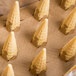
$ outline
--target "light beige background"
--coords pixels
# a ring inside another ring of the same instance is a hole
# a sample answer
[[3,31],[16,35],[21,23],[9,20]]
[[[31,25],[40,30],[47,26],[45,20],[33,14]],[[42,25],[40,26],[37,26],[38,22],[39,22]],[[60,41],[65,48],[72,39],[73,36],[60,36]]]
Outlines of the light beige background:
[[[47,49],[47,70],[46,74],[42,74],[38,76],[61,76],[70,68],[76,63],[76,58],[75,58],[72,60],[68,62],[66,62],[62,61],[59,57],[59,52],[60,48],[62,48],[65,44],[66,43],[74,36],[76,35],[76,31],[73,31],[75,32],[68,35],[65,35],[59,31],[59,29],[61,22],[70,12],[74,7],[73,7],[66,11],[62,9],[59,5],[59,0],[50,0],[51,2],[50,1],[50,6],[49,23],[49,31],[48,42],[46,46],[45,46]],[[31,63],[33,59],[39,52],[43,47],[39,48],[34,47],[31,42],[31,40],[32,36],[40,22],[39,22],[33,17],[33,13],[35,8],[39,1],[30,5],[25,6],[27,7],[21,8],[20,7],[21,18],[22,22],[21,20],[21,27],[19,31],[15,33],[18,47],[18,52],[19,50],[17,58],[14,60],[12,60],[8,62],[0,56],[0,74],[9,62],[10,63],[13,65],[15,73],[15,76],[31,76],[33,75],[29,72],[29,68]],[[2,14],[5,16],[1,16],[0,19],[0,53],[2,48],[2,47],[5,41],[6,40],[9,33],[6,29],[5,27],[5,23],[6,17],[14,1],[15,0],[0,0],[0,14]],[[18,0],[20,1],[20,5],[21,7],[25,4],[29,4],[28,3],[36,1],[37,0]]]

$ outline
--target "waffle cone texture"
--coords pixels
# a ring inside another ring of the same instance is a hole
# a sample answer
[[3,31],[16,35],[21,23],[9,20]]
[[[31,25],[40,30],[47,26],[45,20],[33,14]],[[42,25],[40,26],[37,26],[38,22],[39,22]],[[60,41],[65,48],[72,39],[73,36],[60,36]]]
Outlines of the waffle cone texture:
[[65,60],[66,61],[70,60],[70,59],[76,55],[76,36],[71,40],[61,49],[60,54],[61,59]]
[[8,13],[8,17],[6,23],[6,27],[8,31],[13,31],[20,27],[20,16],[19,3],[20,2],[16,1],[15,2],[9,14]]
[[63,21],[60,29],[61,29],[61,30],[64,34],[68,34],[69,33],[75,29],[76,21],[76,8],[74,8],[74,9],[68,17]]
[[36,9],[35,8],[34,17],[38,20],[40,20],[45,17],[48,17],[49,13],[50,0],[40,0],[40,2]]
[[14,59],[17,55],[17,51],[18,53],[17,48],[17,46],[15,37],[14,32],[10,32],[8,37],[4,44],[2,51],[2,56],[7,60]]
[[41,24],[37,30],[34,34],[32,39],[32,43],[37,47],[39,47],[45,45],[46,45],[48,37],[48,19],[45,19]]
[[43,48],[40,52],[35,58],[32,62],[31,67],[32,68],[30,68],[32,73],[35,75],[37,75],[41,73],[42,71],[46,71],[46,48]]
[[65,9],[67,9],[74,5],[75,5],[76,1],[76,0],[62,0],[61,2],[61,6]]
[[13,68],[11,64],[8,64],[7,66],[2,73],[1,76],[15,76],[14,73],[14,72]]

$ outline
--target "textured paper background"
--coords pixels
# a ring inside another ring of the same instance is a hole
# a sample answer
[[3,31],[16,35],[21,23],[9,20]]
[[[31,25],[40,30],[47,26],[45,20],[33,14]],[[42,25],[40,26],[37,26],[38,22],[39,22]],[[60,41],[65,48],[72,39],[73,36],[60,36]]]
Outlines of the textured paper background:
[[[18,0],[20,1],[20,5],[21,7],[25,4],[27,4],[27,6],[23,8],[20,8],[21,18],[22,22],[21,20],[21,27],[19,31],[15,33],[18,47],[18,52],[19,50],[17,58],[14,60],[12,60],[8,62],[0,56],[0,73],[1,73],[7,64],[10,63],[13,65],[15,73],[15,76],[31,76],[33,75],[29,72],[29,68],[31,63],[33,59],[39,52],[43,47],[39,48],[34,47],[31,42],[31,40],[32,36],[40,22],[39,22],[33,17],[33,13],[35,8],[39,1],[30,5],[27,3],[30,3],[35,1],[37,0]],[[61,76],[70,68],[76,63],[76,58],[72,59],[71,61],[67,62],[62,61],[59,57],[59,52],[60,48],[62,48],[65,44],[66,43],[74,36],[76,35],[76,31],[73,31],[75,32],[68,35],[65,35],[60,32],[59,29],[61,22],[70,12],[74,7],[73,7],[66,11],[62,9],[59,5],[59,0],[50,0],[51,2],[50,1],[50,6],[49,23],[49,31],[48,42],[46,46],[43,46],[47,48],[47,70],[46,74],[42,74],[38,76]],[[0,0],[0,16],[1,14],[5,16],[1,16],[0,19],[0,53],[2,48],[2,47],[5,41],[6,40],[9,33],[6,29],[5,27],[5,23],[6,17],[14,1],[15,0]]]

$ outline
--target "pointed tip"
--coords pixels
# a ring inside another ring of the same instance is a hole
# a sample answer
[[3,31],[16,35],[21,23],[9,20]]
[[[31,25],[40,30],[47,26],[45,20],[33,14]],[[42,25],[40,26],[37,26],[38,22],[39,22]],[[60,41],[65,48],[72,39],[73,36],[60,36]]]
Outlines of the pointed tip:
[[48,19],[47,18],[43,21],[48,22]]
[[14,7],[20,8],[19,7],[19,1],[15,1],[14,3]]
[[9,32],[12,34],[14,34],[14,31]]
[[15,1],[16,4],[20,3],[18,2],[20,1]]
[[15,5],[19,5],[19,1],[15,1]]
[[43,48],[42,50],[45,54],[46,52],[46,48]]
[[12,30],[9,34],[9,36],[14,36],[14,32]]
[[6,65],[10,68],[11,66],[12,68],[12,64],[11,64]]

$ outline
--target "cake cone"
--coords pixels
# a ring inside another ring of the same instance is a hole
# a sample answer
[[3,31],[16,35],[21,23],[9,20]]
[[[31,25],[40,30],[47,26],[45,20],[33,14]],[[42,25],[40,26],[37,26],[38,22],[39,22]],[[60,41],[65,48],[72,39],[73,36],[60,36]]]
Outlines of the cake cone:
[[1,76],[15,76],[14,73],[14,72],[13,68],[11,64],[8,64],[4,71],[2,72]]
[[76,0],[62,0],[61,3],[62,7],[65,9],[67,9],[74,5],[75,5]]
[[5,43],[4,44],[2,51],[2,56],[7,60],[14,59],[17,55],[17,49],[16,40],[14,34],[14,32],[10,32],[10,33]]
[[48,19],[45,19],[41,24],[35,33],[33,37],[32,42],[36,47],[40,47],[41,45],[45,45],[47,42],[48,30]]
[[50,0],[40,0],[40,3],[35,10],[34,15],[34,17],[38,20],[40,20],[44,17],[48,17],[49,11]]
[[76,55],[76,36],[71,40],[62,48],[60,52],[60,56],[63,60],[68,61],[69,60]]
[[17,1],[16,0],[8,16],[6,23],[6,27],[8,31],[13,31],[19,27],[20,27],[20,15],[19,6],[19,2]]
[[31,67],[30,69],[33,74],[36,75],[40,74],[41,72],[46,71],[46,48],[43,48],[40,52],[32,62]]
[[63,22],[60,29],[61,29],[61,31],[65,34],[67,34],[71,31],[75,29],[76,21],[76,7],[71,13]]
[[64,74],[64,76],[76,76],[76,65],[74,65],[69,71]]

